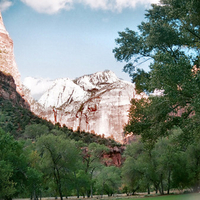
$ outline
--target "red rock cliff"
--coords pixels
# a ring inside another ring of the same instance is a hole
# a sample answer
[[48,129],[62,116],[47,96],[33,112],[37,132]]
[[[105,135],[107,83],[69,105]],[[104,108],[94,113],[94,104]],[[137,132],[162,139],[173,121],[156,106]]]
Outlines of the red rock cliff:
[[13,50],[13,42],[5,28],[1,14],[0,12],[0,71],[1,71],[12,76],[14,79],[16,86],[16,90],[22,95],[23,95],[22,91],[22,87],[20,79],[20,75],[15,61]]

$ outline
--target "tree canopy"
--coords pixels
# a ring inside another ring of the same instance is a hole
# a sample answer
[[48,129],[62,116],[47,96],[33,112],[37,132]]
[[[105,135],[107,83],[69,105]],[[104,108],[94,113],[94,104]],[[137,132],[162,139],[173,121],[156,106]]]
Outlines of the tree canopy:
[[[117,46],[113,51],[117,60],[128,63],[124,66],[124,71],[128,73],[132,77],[132,81],[136,84],[136,89],[138,93],[144,92],[150,95],[148,99],[143,98],[138,100],[132,100],[132,107],[130,111],[129,122],[125,129],[128,133],[132,132],[141,135],[143,139],[154,143],[160,136],[165,136],[170,134],[169,130],[176,126],[180,127],[183,131],[181,137],[187,143],[198,134],[198,124],[200,111],[199,107],[200,101],[200,58],[200,0],[161,0],[159,4],[153,5],[151,9],[147,10],[146,16],[146,21],[141,23],[138,27],[138,33],[127,28],[124,32],[119,32],[119,38],[116,39]],[[147,72],[139,68],[140,64],[150,59],[149,71]],[[155,95],[154,91],[159,91],[161,95]]]

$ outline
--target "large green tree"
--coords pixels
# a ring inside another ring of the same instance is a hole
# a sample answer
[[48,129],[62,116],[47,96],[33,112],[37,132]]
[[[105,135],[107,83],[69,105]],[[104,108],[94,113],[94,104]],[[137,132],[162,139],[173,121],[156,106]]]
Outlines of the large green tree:
[[177,143],[179,143],[179,136],[181,133],[180,129],[174,129],[169,137],[161,138],[156,142],[154,148],[149,148],[148,143],[144,143],[140,141],[128,145],[126,150],[124,154],[126,157],[122,170],[122,174],[123,180],[128,192],[134,193],[136,191],[143,191],[148,190],[148,194],[150,191],[150,189],[155,189],[156,193],[159,191],[163,195],[165,190],[169,195],[170,189],[175,188],[180,189],[189,188],[194,186],[198,186],[199,182],[199,159],[198,155],[199,149],[198,145],[194,144],[190,146],[187,151],[183,152]]
[[98,193],[102,195],[101,196],[105,193],[109,196],[111,196],[115,194],[116,193],[118,193],[120,185],[121,185],[121,172],[120,168],[118,168],[114,166],[106,166],[108,167],[102,166],[102,168],[98,173],[96,179],[96,183],[95,183],[97,190]]
[[109,148],[104,145],[103,145],[96,143],[92,143],[82,152],[83,158],[83,160],[85,168],[85,173],[89,176],[90,182],[89,181],[90,186],[90,196],[88,193],[88,197],[89,196],[93,197],[93,192],[94,178],[94,174],[99,171],[103,164],[102,165],[102,160],[103,154],[104,154],[109,151]]
[[[141,99],[133,99],[129,117],[129,121],[125,128],[125,132],[141,135],[143,140],[152,154],[151,158],[155,157],[154,164],[154,169],[159,177],[159,183],[162,193],[166,185],[168,191],[172,186],[179,187],[191,186],[197,192],[199,185],[199,165],[198,148],[200,109],[200,10],[200,0],[160,0],[160,4],[152,5],[151,9],[147,10],[146,16],[146,21],[141,23],[138,27],[138,33],[127,28],[125,31],[119,33],[119,38],[115,40],[118,46],[113,51],[117,60],[127,62],[123,70],[131,76],[136,86],[137,93],[145,92],[149,96]],[[177,136],[178,143],[173,146],[169,143],[169,135],[172,135],[174,127],[178,127],[179,133]],[[144,62],[150,59],[149,71],[145,71],[138,67]],[[179,157],[173,154],[175,147],[179,149]],[[184,173],[189,175],[187,180],[182,178]],[[185,156],[188,156],[188,163],[184,162]],[[183,170],[185,166],[189,170]],[[159,91],[159,95],[154,93]]]
[[16,141],[9,133],[5,133],[0,127],[0,175],[1,173],[0,180],[0,198],[6,199],[10,199],[17,195],[21,193],[26,189],[27,177],[27,164],[28,164],[25,156],[23,153],[23,143]]
[[[200,0],[161,0],[159,5],[152,5],[151,9],[147,10],[146,17],[146,22],[142,22],[138,27],[139,31],[137,32],[127,29],[119,34],[119,38],[116,39],[117,47],[113,50],[118,61],[124,61],[128,63],[124,66],[124,71],[130,74],[138,92],[145,92],[150,95],[148,99],[143,98],[139,100],[133,100],[131,109],[129,122],[125,129],[127,132],[131,132],[142,135],[144,140],[154,142],[161,136],[165,136],[169,134],[169,130],[176,125],[182,129],[182,141],[186,144],[192,141],[194,134],[198,134],[198,123],[200,115],[200,69],[199,71],[200,63]],[[149,71],[146,72],[138,66],[146,60],[150,60]],[[156,90],[162,92],[160,96],[151,95]]]
[[54,182],[56,193],[60,196],[61,200],[63,199],[63,192],[65,188],[63,187],[67,187],[65,184],[65,180],[69,178],[69,176],[72,176],[80,167],[80,156],[79,158],[80,153],[76,146],[74,141],[72,140],[67,140],[65,136],[62,135],[56,136],[52,134],[47,134],[49,135],[43,135],[37,139],[36,146],[37,146],[37,150],[40,156],[41,156],[40,165],[42,172],[48,177],[52,180],[52,176]]

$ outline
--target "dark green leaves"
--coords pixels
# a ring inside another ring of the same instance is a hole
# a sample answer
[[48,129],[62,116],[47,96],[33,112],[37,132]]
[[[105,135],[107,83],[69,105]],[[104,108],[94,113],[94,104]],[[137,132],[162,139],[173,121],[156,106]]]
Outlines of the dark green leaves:
[[[128,62],[124,69],[131,77],[136,86],[137,93],[145,92],[151,96],[147,99],[133,100],[129,118],[129,122],[125,129],[125,131],[141,135],[145,141],[156,141],[159,137],[168,135],[170,130],[175,126],[181,127],[185,135],[188,131],[193,135],[190,130],[193,126],[193,131],[197,134],[196,128],[200,109],[200,97],[199,93],[200,89],[200,73],[199,69],[200,39],[200,19],[200,3],[198,0],[162,0],[160,4],[151,6],[153,7],[146,12],[146,22],[143,22],[138,26],[139,32],[137,33],[128,29],[119,33],[119,37],[116,41],[118,46],[114,50],[116,60]],[[138,68],[139,65],[135,62],[142,63],[145,58],[151,58],[150,69],[148,72]],[[156,90],[161,92],[159,96],[150,95]],[[192,137],[185,137],[186,140]]]

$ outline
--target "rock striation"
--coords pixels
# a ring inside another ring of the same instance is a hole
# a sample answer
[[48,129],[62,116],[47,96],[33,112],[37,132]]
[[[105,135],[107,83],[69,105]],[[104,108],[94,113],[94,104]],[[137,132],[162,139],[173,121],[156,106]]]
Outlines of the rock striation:
[[13,42],[5,28],[2,17],[1,12],[0,15],[0,71],[4,72],[6,74],[11,75],[14,79],[16,86],[17,92],[23,95],[22,90],[22,85],[20,80],[20,76],[15,60],[13,50]]
[[[117,141],[122,143],[124,138],[123,127],[128,121],[128,113],[130,106],[130,102],[132,98],[141,98],[136,93],[134,84],[120,79],[111,71],[105,71],[103,72],[98,72],[94,74],[83,76],[74,80],[67,79],[69,78],[58,79],[52,82],[48,89],[40,98],[37,102],[29,99],[32,111],[41,117],[54,123],[60,123],[61,125],[65,125],[73,130],[77,130],[89,132],[115,139]],[[25,96],[29,96],[27,94],[25,91]],[[41,86],[42,88],[42,82],[40,79]]]

